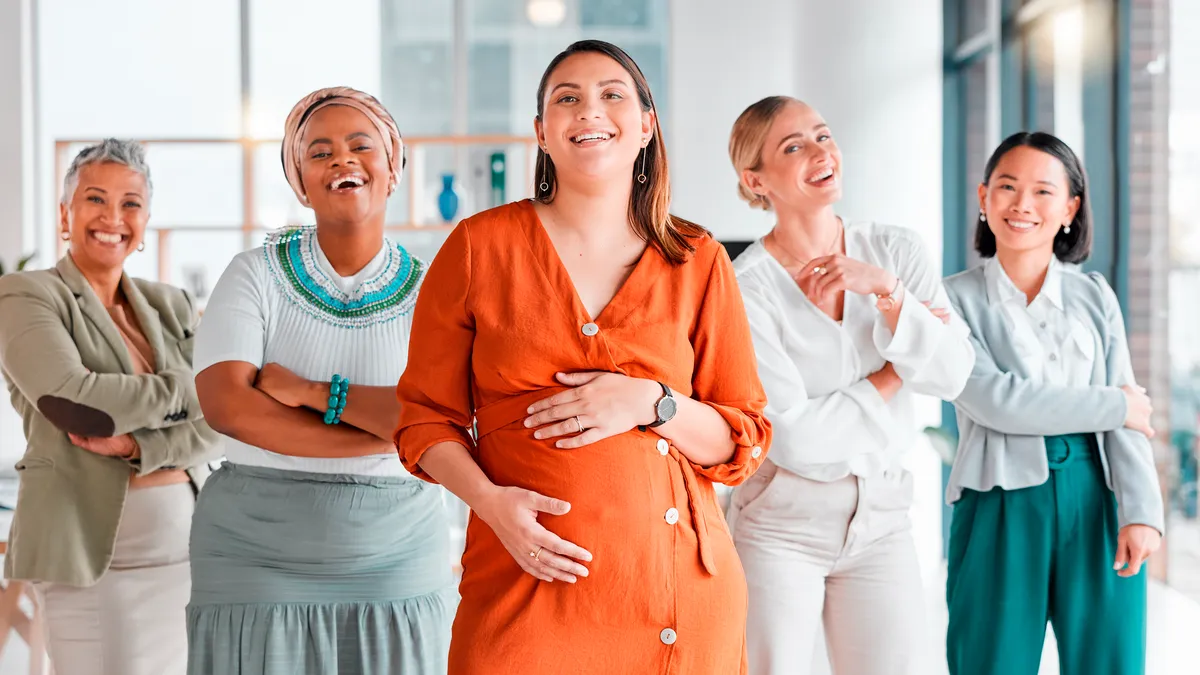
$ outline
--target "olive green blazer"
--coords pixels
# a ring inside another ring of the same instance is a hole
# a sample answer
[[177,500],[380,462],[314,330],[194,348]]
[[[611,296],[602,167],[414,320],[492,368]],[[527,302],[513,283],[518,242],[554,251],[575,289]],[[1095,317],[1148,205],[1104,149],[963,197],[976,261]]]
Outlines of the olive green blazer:
[[[221,455],[217,434],[204,422],[196,396],[191,362],[197,313],[189,296],[177,287],[123,276],[120,285],[154,353],[156,375],[135,375],[126,343],[106,309],[68,254],[52,269],[0,276],[0,364],[15,408],[21,416],[28,448],[16,466],[21,481],[5,559],[5,577],[82,586],[92,585],[108,570],[128,488],[131,467],[143,475],[164,468],[187,468],[198,486],[207,474],[207,462]],[[131,433],[140,447],[140,458],[133,462],[99,455],[73,445],[66,433],[106,437]]]

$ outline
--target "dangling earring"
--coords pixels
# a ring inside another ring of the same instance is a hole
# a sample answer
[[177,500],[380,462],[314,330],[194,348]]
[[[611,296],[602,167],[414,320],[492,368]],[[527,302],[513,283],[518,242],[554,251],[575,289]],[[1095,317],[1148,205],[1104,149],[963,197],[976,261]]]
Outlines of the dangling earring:
[[542,179],[539,185],[539,192],[544,193],[549,193],[549,185],[547,181],[547,166],[550,160],[548,155],[543,147],[542,151],[544,156],[543,166]]
[[637,177],[638,184],[645,184],[647,180],[647,177],[645,173],[645,165],[647,150],[645,145],[642,150],[642,162],[641,171]]
[[60,239],[63,241],[69,241],[70,239],[70,235],[69,231],[62,231],[60,235]]
[[1068,224],[1064,225],[1063,230],[1062,230],[1064,234],[1070,234],[1071,230],[1071,226],[1069,222]]
[[137,248],[137,252],[141,252],[145,250],[145,245],[144,241],[138,244],[140,245]]
[[986,216],[983,210],[981,208],[979,217],[979,221],[982,222],[986,223],[987,221]]

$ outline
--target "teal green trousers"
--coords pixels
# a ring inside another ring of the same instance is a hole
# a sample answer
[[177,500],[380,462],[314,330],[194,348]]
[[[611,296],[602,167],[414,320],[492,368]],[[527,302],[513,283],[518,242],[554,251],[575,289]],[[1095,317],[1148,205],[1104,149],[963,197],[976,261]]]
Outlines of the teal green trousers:
[[1131,578],[1119,577],[1113,569],[1118,533],[1115,495],[1107,488],[1093,434],[1045,438],[1051,468],[1049,481],[1039,486],[1016,490],[965,491],[954,507],[949,544],[947,593],[948,609],[947,655],[950,675],[1037,675],[1048,621],[1057,638],[1061,675],[1141,675],[1145,672],[1146,630],[1146,570]]

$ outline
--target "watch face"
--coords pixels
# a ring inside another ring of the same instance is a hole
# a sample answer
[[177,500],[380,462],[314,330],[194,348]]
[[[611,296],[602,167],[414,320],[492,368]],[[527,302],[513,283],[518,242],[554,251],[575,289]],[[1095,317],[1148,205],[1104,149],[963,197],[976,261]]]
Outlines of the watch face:
[[671,420],[675,416],[677,408],[677,403],[672,397],[665,397],[658,402],[656,407],[659,420],[665,422]]

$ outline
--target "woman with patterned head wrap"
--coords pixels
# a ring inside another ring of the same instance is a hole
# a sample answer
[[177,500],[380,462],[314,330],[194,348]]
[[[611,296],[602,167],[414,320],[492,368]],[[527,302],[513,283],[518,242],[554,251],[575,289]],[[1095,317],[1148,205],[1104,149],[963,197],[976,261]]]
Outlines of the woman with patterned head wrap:
[[394,120],[373,97],[349,88],[322,89],[303,98],[287,118],[282,153],[284,171],[299,200],[314,211],[316,226],[272,232],[264,246],[236,256],[215,287],[196,340],[197,393],[210,425],[225,436],[227,462],[212,476],[196,508],[191,544],[194,581],[188,616],[190,673],[261,674],[304,673],[445,673],[451,617],[455,603],[441,490],[409,476],[390,440],[400,412],[393,387],[406,366],[411,314],[426,266],[383,235],[387,199],[399,182],[404,164],[403,144]]

